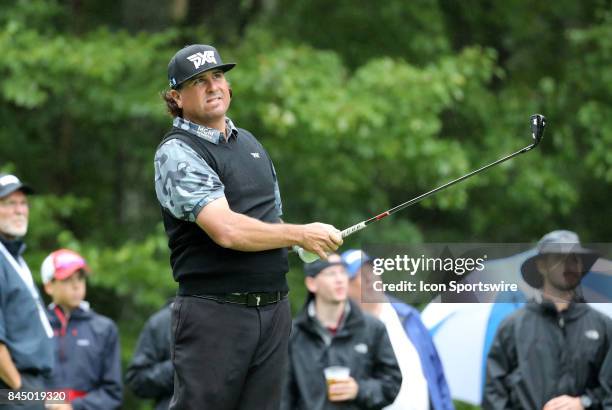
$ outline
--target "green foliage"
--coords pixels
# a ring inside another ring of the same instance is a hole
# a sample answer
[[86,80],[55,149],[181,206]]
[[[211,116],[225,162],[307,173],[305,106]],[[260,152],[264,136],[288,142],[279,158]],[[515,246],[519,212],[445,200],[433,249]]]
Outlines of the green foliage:
[[[325,221],[344,228],[530,144],[529,115],[541,111],[550,121],[541,147],[439,194],[348,239],[345,248],[367,243],[406,243],[444,241],[530,241],[555,228],[577,230],[585,240],[605,241],[610,231],[606,221],[612,173],[612,15],[605,0],[546,3],[470,1],[392,0],[382,2],[324,1],[176,1],[66,2],[51,0],[0,0],[0,73],[0,169],[16,173],[35,187],[40,194],[32,200],[28,261],[34,273],[47,253],[61,246],[82,251],[95,272],[89,282],[89,296],[95,309],[117,320],[121,329],[124,365],[129,359],[142,324],[175,290],[153,185],[153,152],[171,121],[158,94],[166,87],[166,65],[176,49],[190,42],[217,44],[225,60],[239,63],[228,75],[234,92],[230,117],[259,137],[274,160],[284,201],[284,219],[290,222]],[[293,311],[301,307],[306,295],[300,261],[292,255],[289,278]],[[129,395],[125,408],[139,408],[137,402]]]
[[[286,214],[333,221],[337,224],[346,224],[385,208],[412,193],[418,193],[468,170],[468,153],[452,136],[440,135],[442,127],[441,113],[464,99],[466,91],[485,92],[484,85],[493,73],[494,53],[477,48],[467,49],[456,57],[448,57],[422,68],[389,58],[374,59],[351,74],[334,54],[304,46],[289,46],[276,46],[273,51],[258,54],[243,63],[240,70],[230,73],[237,98],[261,102],[255,106],[235,104],[237,116],[253,121],[256,134],[263,136],[279,170],[290,170],[292,178],[286,183],[280,171],[281,189],[285,198]],[[460,187],[430,200],[426,206],[444,209],[462,208],[466,200],[465,188]],[[260,47],[264,39],[256,37],[246,41],[244,53],[250,53],[247,42],[252,41]],[[294,198],[302,199],[296,207],[290,200]],[[354,203],[364,204],[363,209],[355,209]],[[446,155],[445,161],[434,160]]]
[[436,2],[432,0],[373,2],[369,1],[339,0],[332,2],[321,0],[298,0],[289,2],[283,2],[269,15],[264,17],[264,24],[279,37],[288,38],[298,43],[306,42],[317,48],[334,50],[352,69],[367,63],[370,59],[385,56],[402,57],[415,64],[424,64],[436,59],[439,54],[445,54],[449,49],[449,43],[445,34],[444,19]]
[[151,206],[142,206],[143,199],[153,196],[151,184],[142,184],[153,179],[151,161],[155,146],[166,126],[164,107],[160,103],[159,92],[164,86],[165,67],[170,50],[167,45],[177,36],[173,30],[153,35],[131,35],[125,32],[111,32],[102,27],[80,36],[41,31],[15,19],[5,23],[0,29],[0,49],[5,57],[0,64],[3,75],[0,85],[0,92],[5,104],[0,113],[5,125],[0,132],[2,155],[20,164],[28,164],[36,157],[34,165],[21,172],[24,178],[39,182],[45,191],[63,195],[69,193],[93,201],[97,206],[87,207],[82,220],[108,220],[109,224],[99,224],[94,231],[82,232],[87,226],[76,226],[79,235],[94,235],[100,240],[113,242],[131,233],[148,233],[150,228],[141,229],[143,217],[153,219],[159,212]]
[[479,410],[480,408],[479,406],[475,406],[464,402],[458,401],[454,401],[455,409],[458,410]]
[[608,10],[600,12],[597,24],[582,30],[574,30],[569,33],[569,38],[577,53],[582,54],[582,61],[576,61],[570,71],[570,81],[565,90],[568,94],[577,89],[583,93],[584,100],[577,110],[577,133],[590,136],[585,145],[590,149],[584,158],[585,164],[595,177],[608,183],[612,182],[612,118],[612,74],[608,68],[612,62],[612,12]]

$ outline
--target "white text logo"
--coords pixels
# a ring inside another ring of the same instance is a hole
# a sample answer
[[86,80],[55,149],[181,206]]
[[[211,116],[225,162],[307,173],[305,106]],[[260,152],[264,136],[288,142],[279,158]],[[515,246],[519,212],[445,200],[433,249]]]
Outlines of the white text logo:
[[585,332],[585,336],[589,339],[594,340],[598,340],[599,338],[599,333],[598,331],[593,329],[594,330],[588,330]]
[[195,69],[199,68],[202,65],[206,63],[212,63],[217,64],[214,53],[213,51],[207,51],[203,52],[199,52],[195,54],[188,56],[187,59],[194,63]]
[[358,353],[362,354],[366,354],[368,351],[369,350],[367,345],[363,343],[361,343],[354,346],[354,350]]

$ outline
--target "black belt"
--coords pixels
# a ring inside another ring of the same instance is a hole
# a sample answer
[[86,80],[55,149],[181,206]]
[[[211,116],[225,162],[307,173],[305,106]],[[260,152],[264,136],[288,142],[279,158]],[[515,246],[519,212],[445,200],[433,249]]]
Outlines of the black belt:
[[279,292],[261,292],[239,293],[216,294],[198,295],[189,295],[195,297],[212,300],[222,303],[228,303],[244,305],[251,307],[258,307],[277,303],[286,298],[289,292]]

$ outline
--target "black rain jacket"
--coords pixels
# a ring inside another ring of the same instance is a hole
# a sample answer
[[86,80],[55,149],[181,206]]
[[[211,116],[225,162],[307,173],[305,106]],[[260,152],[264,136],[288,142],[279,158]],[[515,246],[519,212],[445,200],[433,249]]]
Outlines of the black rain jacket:
[[137,396],[144,398],[151,398],[155,400],[155,410],[167,410],[173,393],[174,370],[171,360],[171,304],[168,304],[149,319],[139,337],[138,343],[132,359],[127,370],[126,377],[127,384]]
[[563,395],[577,397],[588,394],[592,401],[591,409],[612,409],[612,319],[594,309],[585,303],[572,303],[567,310],[558,313],[553,303],[544,301],[529,303],[504,320],[500,326],[488,355],[483,403],[483,410],[511,409],[540,410],[550,399]]
[[[366,410],[381,409],[393,402],[400,389],[402,377],[394,352],[383,323],[377,319],[362,312],[356,304],[350,301],[350,307],[335,336],[323,329],[317,320],[308,314],[308,306],[295,318],[289,345],[289,367],[281,410],[331,410],[335,409],[352,410]],[[352,401],[332,403],[327,398],[327,389],[323,369],[335,365],[350,367],[350,374],[360,386],[356,399]]]

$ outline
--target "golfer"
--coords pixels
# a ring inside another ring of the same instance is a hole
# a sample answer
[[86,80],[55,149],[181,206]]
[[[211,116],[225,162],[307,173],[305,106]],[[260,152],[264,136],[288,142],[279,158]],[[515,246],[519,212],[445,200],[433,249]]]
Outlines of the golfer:
[[178,51],[168,65],[169,90],[162,95],[173,118],[173,127],[163,139],[155,155],[155,187],[168,237],[174,279],[180,284],[173,310],[173,331],[174,343],[172,355],[175,372],[174,394],[169,409],[213,409],[217,410],[244,409],[277,409],[280,403],[281,381],[287,358],[287,346],[291,323],[285,275],[288,270],[287,247],[297,245],[324,258],[343,243],[338,230],[330,225],[315,223],[304,225],[282,224],[282,208],[276,173],[268,153],[251,133],[236,126],[226,115],[232,96],[230,85],[224,74],[236,65],[223,62],[216,48],[206,45],[190,45]]

